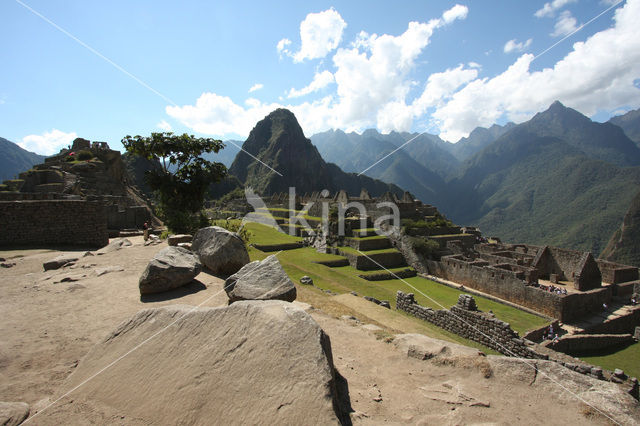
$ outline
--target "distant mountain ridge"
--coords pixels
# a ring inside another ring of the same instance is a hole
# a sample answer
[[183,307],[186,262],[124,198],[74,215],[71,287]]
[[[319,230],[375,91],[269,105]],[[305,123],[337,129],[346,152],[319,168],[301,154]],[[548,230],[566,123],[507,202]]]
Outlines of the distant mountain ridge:
[[30,169],[33,165],[42,163],[46,157],[26,150],[14,143],[6,139],[0,137],[0,183],[4,180],[14,179],[20,173]]
[[612,117],[608,122],[618,126],[622,128],[626,135],[632,140],[640,147],[640,109],[636,109],[628,112],[625,114],[620,116]]
[[[512,123],[476,129],[456,144],[448,143],[433,135],[423,135],[428,142],[418,143],[412,142],[367,171],[369,175],[397,184],[410,191],[424,202],[435,205],[446,215],[459,224],[479,226],[485,234],[500,236],[506,241],[550,244],[600,253],[618,227],[640,185],[640,150],[621,128],[611,123],[599,123],[555,101],[548,109],[537,114],[529,121],[516,125]],[[415,135],[404,133],[379,134],[376,130],[367,130],[360,135],[338,131],[323,132],[312,137],[320,152],[347,169],[362,171]],[[415,148],[429,147],[435,155],[421,157]],[[435,162],[441,166],[437,171],[431,165]],[[447,152],[447,156],[439,156],[439,152]],[[628,115],[626,123],[632,122]],[[428,165],[425,157],[432,161]]]
[[343,189],[353,195],[358,195],[363,187],[374,197],[390,191],[400,195],[404,191],[395,185],[385,183],[367,176],[344,172],[338,166],[324,161],[317,149],[305,136],[294,114],[285,109],[277,109],[257,123],[242,146],[243,150],[237,154],[229,170],[230,174],[234,175],[246,186],[250,186],[260,194],[269,195],[282,192],[288,192],[289,187],[295,187],[299,195],[327,189],[333,192]]

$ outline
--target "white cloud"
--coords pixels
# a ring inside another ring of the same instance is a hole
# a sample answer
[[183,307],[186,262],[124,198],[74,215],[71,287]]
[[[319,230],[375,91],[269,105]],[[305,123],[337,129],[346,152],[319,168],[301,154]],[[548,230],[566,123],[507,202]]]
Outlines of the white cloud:
[[299,97],[315,92],[324,88],[335,81],[333,74],[326,70],[320,73],[316,73],[312,81],[309,85],[298,90],[291,88],[287,96],[288,98],[292,98]]
[[[447,140],[456,141],[478,126],[489,126],[502,118],[520,122],[545,109],[556,99],[588,115],[598,112],[640,107],[640,89],[632,83],[640,77],[640,40],[637,36],[637,18],[640,14],[640,0],[628,0],[624,6],[616,10],[613,26],[573,45],[571,52],[555,64],[538,71],[530,70],[534,55],[523,54],[501,73],[492,77],[481,77],[477,64],[460,65],[422,77],[422,92],[412,99],[421,82],[416,82],[416,68],[434,32],[446,23],[442,17],[425,23],[411,22],[403,33],[398,35],[360,33],[353,42],[338,49],[332,56],[335,86],[331,85],[329,74],[317,73],[307,88],[295,89],[288,94],[308,93],[317,88],[331,89],[328,95],[314,101],[286,105],[283,99],[276,103],[265,103],[253,98],[240,103],[214,93],[204,93],[194,104],[180,107],[167,107],[167,113],[185,125],[199,132],[222,136],[231,134],[245,136],[256,123],[275,108],[284,107],[294,111],[307,136],[333,127],[355,132],[374,126],[385,132],[391,130],[408,131],[414,128],[416,120],[427,121]],[[514,44],[530,45],[529,41],[519,42],[515,39]]]
[[558,18],[555,24],[553,33],[551,33],[551,36],[556,37],[561,36],[565,36],[574,32],[578,28],[576,19],[572,15],[570,11],[563,11]]
[[530,39],[529,39],[525,42],[517,42],[515,38],[506,42],[503,49],[504,53],[510,53],[514,51],[516,51],[520,52],[526,49],[531,45],[532,41],[531,37]]
[[535,12],[534,15],[539,18],[546,17],[550,17],[554,16],[556,11],[562,8],[568,4],[576,2],[578,0],[554,0],[551,2],[545,3],[543,7]]
[[55,128],[41,135],[28,135],[22,138],[22,141],[17,143],[21,148],[43,155],[52,155],[58,153],[60,149],[65,148],[72,143],[77,136],[76,132],[66,133]]
[[278,42],[276,47],[279,54],[282,57],[283,54],[288,55],[290,55],[290,50],[289,52],[288,46],[292,43],[291,40],[287,39],[288,38],[283,38]]
[[483,67],[479,64],[475,62],[472,61],[467,63],[468,67],[473,68],[477,68],[479,69]]
[[169,123],[165,120],[163,120],[156,124],[156,127],[166,132],[170,132],[172,131],[172,127],[170,123]]
[[263,88],[264,86],[264,85],[260,83],[257,83],[252,86],[251,87],[248,91],[250,93],[254,92]]
[[529,118],[539,111],[545,109],[556,99],[588,116],[600,111],[610,111],[625,106],[632,108],[640,107],[640,90],[632,84],[640,75],[640,39],[637,35],[637,18],[640,14],[640,0],[628,0],[625,6],[616,10],[614,26],[593,35],[583,42],[575,43],[571,52],[552,67],[533,72],[528,69],[535,56],[527,53],[518,58],[507,70],[495,77],[473,80],[455,94],[445,105],[438,107],[432,116],[441,130],[440,136],[454,142],[478,126],[489,126],[502,117],[518,122]]
[[457,89],[478,77],[478,70],[474,68],[464,69],[462,64],[457,67],[438,73],[434,73],[429,76],[425,89],[420,97],[416,99],[412,105],[414,109],[414,115],[417,117],[423,114],[429,108],[441,105],[444,100],[450,98]]
[[343,32],[347,25],[338,12],[334,8],[329,9],[318,13],[309,13],[300,25],[300,30],[301,46],[298,52],[292,53],[286,48],[291,42],[287,39],[282,39],[278,44],[277,48],[279,52],[293,57],[294,62],[301,62],[307,59],[323,58],[329,53],[337,48],[342,39]]
[[442,14],[442,18],[445,24],[449,24],[458,19],[465,19],[468,13],[468,6],[457,4]]

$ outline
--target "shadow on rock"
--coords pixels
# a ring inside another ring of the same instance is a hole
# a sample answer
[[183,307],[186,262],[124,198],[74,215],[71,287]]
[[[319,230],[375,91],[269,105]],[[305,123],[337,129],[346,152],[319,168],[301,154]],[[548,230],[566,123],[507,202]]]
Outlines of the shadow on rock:
[[185,285],[175,289],[168,291],[160,293],[141,295],[140,300],[141,302],[146,303],[158,302],[180,298],[190,294],[193,294],[206,289],[207,287],[201,282],[197,280],[194,280],[189,283]]
[[343,425],[348,426],[352,425],[350,413],[355,412],[351,405],[348,382],[335,368],[334,370],[337,395],[336,402],[338,406],[336,412],[341,414],[339,421]]

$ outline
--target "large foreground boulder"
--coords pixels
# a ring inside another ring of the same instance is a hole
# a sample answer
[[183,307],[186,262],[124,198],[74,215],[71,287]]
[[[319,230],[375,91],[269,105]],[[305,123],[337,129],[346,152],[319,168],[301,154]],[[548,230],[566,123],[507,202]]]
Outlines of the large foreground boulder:
[[254,261],[244,266],[240,270],[225,281],[225,290],[229,298],[230,303],[242,300],[282,300],[290,302],[294,301],[296,297],[296,288],[282,267],[275,255],[271,255],[261,261]]
[[236,272],[250,261],[248,253],[244,243],[237,234],[230,232],[223,228],[215,226],[200,229],[195,235],[192,242],[192,251],[196,252],[203,264],[214,273],[224,275],[230,275]]
[[170,246],[159,251],[149,263],[143,273],[139,280],[139,289],[141,295],[157,293],[167,291],[187,284],[193,280],[201,271],[201,264],[196,255],[184,248]]
[[[141,424],[188,424],[192,425],[229,424],[338,424],[340,416],[334,369],[329,338],[308,313],[292,304],[280,301],[247,301],[220,308],[200,308],[188,306],[173,306],[143,310],[119,326],[103,341],[92,348],[60,390],[60,395],[93,377],[72,393],[73,398],[42,414],[42,424],[75,424],[89,413],[95,418],[114,419],[134,419]],[[145,340],[144,344],[99,374],[95,374]]]
[[28,416],[30,412],[30,408],[28,404],[23,402],[0,402],[0,425],[5,426],[16,426],[21,424]]

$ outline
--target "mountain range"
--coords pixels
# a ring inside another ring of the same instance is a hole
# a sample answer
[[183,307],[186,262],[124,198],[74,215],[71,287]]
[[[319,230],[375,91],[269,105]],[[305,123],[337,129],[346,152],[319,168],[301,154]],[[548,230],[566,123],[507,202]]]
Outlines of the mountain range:
[[[597,255],[603,250],[622,221],[640,187],[640,148],[624,133],[635,128],[640,121],[634,112],[624,115],[624,129],[615,124],[619,118],[615,117],[607,123],[596,123],[577,111],[555,102],[546,110],[537,114],[529,121],[516,125],[512,123],[476,129],[456,144],[448,143],[433,135],[404,134],[394,133],[383,135],[374,130],[367,130],[361,135],[335,130],[314,135],[311,139],[323,156],[348,170],[361,171],[409,190],[424,202],[435,205],[455,223],[479,226],[485,234],[498,236],[507,241],[546,244],[591,251]],[[629,257],[614,255],[610,259],[629,264]],[[388,157],[383,158],[412,138],[416,138]],[[635,243],[636,251],[640,253],[640,233]],[[632,228],[627,227],[625,241],[633,241],[629,236]],[[420,152],[431,153],[431,158],[420,157]]]
[[[390,191],[400,195],[406,189],[426,203],[435,205],[448,217],[458,224],[479,226],[485,235],[496,235],[506,241],[553,245],[589,251],[620,263],[640,265],[640,149],[638,145],[640,109],[601,123],[594,122],[577,111],[555,102],[545,111],[518,125],[511,123],[476,129],[455,144],[444,141],[435,135],[402,133],[381,134],[373,129],[359,134],[333,130],[317,134],[307,140],[293,113],[283,109],[276,110],[257,123],[239,151],[240,141],[227,142],[227,148],[208,159],[226,163],[232,176],[219,188],[211,192],[217,196],[240,185],[252,186],[258,193],[269,194],[288,191],[289,186],[295,186],[299,195],[327,188],[333,192],[343,189],[356,196],[364,187],[374,196]],[[4,151],[24,154],[24,150],[0,138],[0,146]],[[16,167],[18,173],[31,164]],[[20,158],[17,154],[0,158]]]
[[34,153],[26,150],[14,143],[0,137],[0,182],[7,180],[16,178],[18,174],[31,168],[33,165],[43,163],[45,156]]
[[398,186],[380,181],[367,176],[344,172],[337,165],[325,162],[315,146],[304,135],[303,131],[293,113],[285,109],[277,109],[256,124],[229,168],[229,173],[239,179],[245,186],[249,186],[261,194],[268,195],[289,191],[289,187],[295,187],[298,195],[326,189],[333,192],[343,189],[353,195],[359,195],[362,188],[367,189],[372,196],[378,196],[388,191],[401,195],[403,191]]

